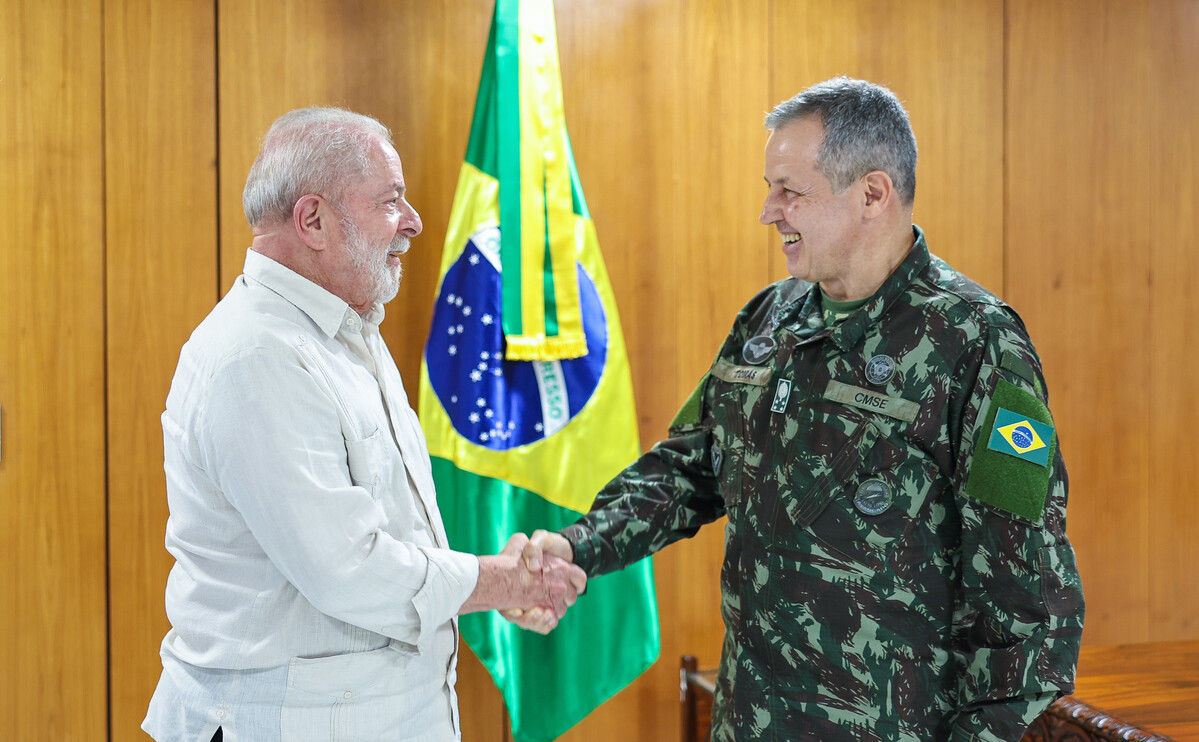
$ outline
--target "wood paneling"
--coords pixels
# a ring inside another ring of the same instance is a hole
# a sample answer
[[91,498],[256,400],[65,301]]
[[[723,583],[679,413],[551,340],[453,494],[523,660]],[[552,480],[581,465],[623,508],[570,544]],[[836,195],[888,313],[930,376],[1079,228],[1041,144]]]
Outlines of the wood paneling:
[[159,644],[168,628],[162,593],[173,560],[162,545],[167,513],[160,418],[181,346],[217,300],[216,116],[215,0],[161,3],[150,0],[107,0],[105,5],[106,245],[109,476],[108,481],[112,741],[145,740],[139,727],[160,672]]
[[[1150,273],[1140,293],[1142,300],[1127,307],[1120,327],[1108,327],[1109,333],[1135,336],[1148,364],[1148,383],[1132,385],[1148,398],[1148,543],[1149,641],[1199,638],[1199,584],[1192,567],[1199,559],[1199,543],[1194,536],[1199,519],[1199,499],[1194,497],[1193,457],[1195,421],[1199,419],[1199,390],[1195,389],[1199,362],[1199,295],[1194,286],[1199,270],[1199,131],[1199,5],[1195,0],[1154,1],[1146,46],[1150,67],[1146,84],[1136,100],[1114,102],[1119,111],[1144,105],[1152,112],[1152,120],[1140,136],[1148,141],[1148,159],[1137,167],[1138,176],[1147,178],[1151,209],[1142,215],[1130,216],[1129,229],[1147,231],[1148,251],[1142,254],[1129,244],[1118,245],[1130,269],[1147,260]],[[1131,640],[1121,632],[1103,632],[1103,643]],[[1093,573],[1092,583],[1105,578],[1099,573]]]
[[[1008,231],[1005,251],[1009,271],[1008,298],[1019,308],[1042,355],[1071,482],[1069,533],[1076,546],[1088,605],[1085,641],[1092,644],[1151,640],[1149,541],[1180,536],[1189,523],[1166,524],[1163,532],[1149,533],[1150,514],[1184,493],[1149,488],[1152,389],[1148,387],[1152,358],[1145,331],[1159,292],[1151,289],[1156,249],[1165,249],[1149,218],[1157,213],[1155,180],[1173,178],[1177,170],[1161,176],[1153,157],[1157,132],[1151,87],[1155,52],[1151,49],[1150,16],[1156,4],[1076,0],[1050,3],[1010,2],[1006,134]],[[1192,124],[1178,121],[1178,132]]]
[[[968,276],[997,293],[1003,294],[1003,1],[995,0],[950,4],[934,0],[899,3],[876,3],[863,0],[815,0],[808,2],[776,2],[773,7],[771,106],[813,84],[838,75],[870,80],[889,87],[907,107],[919,148],[914,221],[924,229],[931,250]],[[782,260],[777,258],[778,271],[785,273]]]
[[7,2],[0,4],[0,179],[7,221],[5,244],[0,251],[0,405],[3,436],[0,445],[0,582],[0,713],[7,738],[91,742],[107,735],[104,481],[103,146],[101,83],[101,2],[81,0],[74,2]]

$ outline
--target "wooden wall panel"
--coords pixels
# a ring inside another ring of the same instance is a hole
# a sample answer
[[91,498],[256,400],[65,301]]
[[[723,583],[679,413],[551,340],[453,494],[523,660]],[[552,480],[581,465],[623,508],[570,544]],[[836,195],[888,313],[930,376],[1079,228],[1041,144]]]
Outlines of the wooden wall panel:
[[[1194,482],[1195,421],[1199,419],[1199,388],[1195,387],[1199,362],[1199,298],[1194,279],[1199,273],[1199,129],[1199,3],[1194,0],[1166,0],[1153,3],[1147,45],[1151,66],[1143,99],[1153,116],[1149,129],[1140,135],[1149,141],[1149,159],[1139,166],[1149,180],[1150,211],[1130,221],[1131,229],[1146,229],[1152,242],[1144,255],[1123,244],[1126,265],[1149,261],[1150,275],[1141,292],[1140,312],[1132,311],[1122,328],[1109,328],[1109,332],[1130,332],[1143,344],[1138,351],[1148,356],[1149,373],[1145,385],[1133,384],[1149,401],[1148,511],[1149,545],[1147,562],[1149,601],[1149,637],[1152,641],[1199,638],[1199,584],[1191,566],[1199,561],[1199,541],[1194,536],[1199,519],[1199,500],[1193,496]],[[1126,102],[1116,101],[1115,108],[1126,109]]]
[[104,483],[103,162],[101,3],[95,0],[28,2],[0,2],[0,190],[4,197],[7,227],[0,259],[0,543],[0,713],[8,738],[89,742],[107,736]]
[[[762,155],[766,137],[761,115],[769,100],[767,2],[620,1],[616,2],[556,2],[566,115],[579,170],[610,275],[628,345],[643,448],[665,436],[668,423],[710,365],[739,308],[771,280],[771,250],[758,219],[763,195]],[[637,681],[564,737],[568,740],[676,738],[678,715],[662,712],[677,703],[678,657],[688,651],[713,664],[718,660],[721,637],[719,574],[723,551],[723,520],[654,557],[662,636],[660,660]]]
[[1006,191],[1009,227],[1006,244],[1009,297],[1021,310],[1042,355],[1070,478],[1069,532],[1077,550],[1088,606],[1085,640],[1089,645],[1151,640],[1149,541],[1172,534],[1149,532],[1150,513],[1186,493],[1149,489],[1151,411],[1149,381],[1153,354],[1147,351],[1144,329],[1157,299],[1151,288],[1156,250],[1167,249],[1153,232],[1156,178],[1173,178],[1176,171],[1156,177],[1154,102],[1150,85],[1154,72],[1149,25],[1152,11],[1161,4],[1082,0],[1047,3],[1031,1],[1009,2]]
[[810,85],[841,74],[889,86],[907,107],[919,148],[914,221],[924,229],[931,250],[976,281],[1003,295],[1003,6],[1002,0],[960,3],[925,0],[895,4],[850,0],[814,0],[773,3],[771,105],[790,97]]
[[215,303],[218,293],[217,266],[215,0],[161,3],[150,0],[107,0],[105,6],[106,244],[109,476],[109,528],[111,739],[117,742],[147,739],[139,728],[160,672],[159,645],[168,628],[163,601],[165,580],[173,561],[163,544],[167,513],[160,418],[182,343]]

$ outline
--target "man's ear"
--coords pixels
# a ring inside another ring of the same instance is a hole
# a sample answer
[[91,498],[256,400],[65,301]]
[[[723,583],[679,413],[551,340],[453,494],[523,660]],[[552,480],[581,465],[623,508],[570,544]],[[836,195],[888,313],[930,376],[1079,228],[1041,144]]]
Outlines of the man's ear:
[[314,250],[324,250],[330,238],[330,227],[332,223],[333,215],[330,205],[320,196],[313,194],[308,194],[300,198],[293,208],[293,223],[297,236],[310,248]]
[[882,214],[890,203],[896,196],[895,189],[890,177],[884,172],[880,170],[868,172],[863,178],[863,186],[864,204],[867,217],[872,218]]

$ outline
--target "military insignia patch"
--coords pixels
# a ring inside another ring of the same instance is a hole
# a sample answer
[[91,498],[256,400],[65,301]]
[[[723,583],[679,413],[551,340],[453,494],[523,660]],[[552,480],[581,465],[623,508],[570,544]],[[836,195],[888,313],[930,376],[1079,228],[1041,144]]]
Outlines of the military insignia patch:
[[784,412],[786,408],[792,388],[792,382],[788,379],[779,379],[776,389],[774,400],[771,407],[771,411],[777,413]]
[[1053,427],[1003,408],[998,408],[987,448],[1042,466],[1047,466],[1049,459],[1049,447],[1047,441],[1052,440]]
[[871,357],[866,365],[865,370],[867,381],[872,384],[879,385],[885,384],[891,379],[895,372],[896,365],[894,359],[886,355],[881,354]]
[[870,479],[861,483],[858,488],[853,502],[856,508],[865,515],[876,516],[886,511],[892,505],[892,492],[890,486],[884,481],[877,479]]
[[747,340],[742,349],[742,354],[745,362],[752,365],[760,365],[770,358],[774,351],[776,343],[770,336],[762,335],[757,335]]
[[1044,404],[1033,394],[1003,379],[998,379],[989,403],[989,408],[979,425],[968,476],[964,488],[966,494],[1002,510],[1033,522],[1041,519],[1048,493],[1057,444],[1052,416]]

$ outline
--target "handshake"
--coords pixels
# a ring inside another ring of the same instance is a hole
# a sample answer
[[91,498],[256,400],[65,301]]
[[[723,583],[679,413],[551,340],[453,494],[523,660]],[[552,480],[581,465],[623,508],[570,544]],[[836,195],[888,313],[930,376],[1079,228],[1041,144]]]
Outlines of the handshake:
[[497,609],[506,618],[522,628],[547,635],[586,588],[587,577],[583,570],[573,564],[573,550],[565,537],[539,529],[531,538],[521,533],[513,535],[499,555],[479,557],[479,579],[474,591],[462,607],[460,613]]

